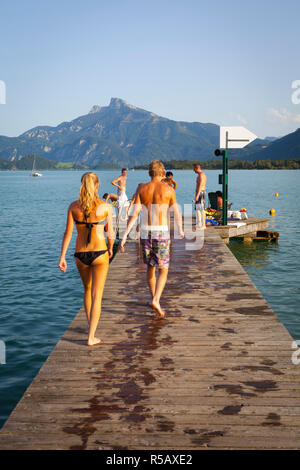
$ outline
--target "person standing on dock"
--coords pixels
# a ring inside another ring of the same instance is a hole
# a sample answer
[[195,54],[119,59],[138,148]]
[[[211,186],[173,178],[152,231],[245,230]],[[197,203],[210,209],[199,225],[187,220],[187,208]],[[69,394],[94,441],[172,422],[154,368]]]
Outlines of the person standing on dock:
[[[72,237],[73,230],[75,222],[77,230],[76,249],[74,255],[76,264],[84,286],[84,306],[87,318],[89,328],[88,341],[88,346],[94,346],[100,344],[101,340],[95,337],[96,329],[100,318],[102,297],[109,266],[109,258],[112,258],[114,237],[111,205],[100,200],[98,195],[99,181],[98,176],[92,172],[88,172],[82,175],[79,197],[78,200],[71,203],[68,209],[66,228],[63,239],[60,258],[58,266],[62,272],[66,272],[67,268],[67,264],[65,256]],[[105,226],[107,231],[107,237],[108,247],[107,247],[104,234]]]
[[[173,210],[175,219],[179,228],[179,234],[183,239],[184,235],[182,224],[182,218],[177,203],[174,189],[161,181],[165,178],[165,171],[164,166],[160,161],[156,160],[149,164],[149,175],[151,178],[151,182],[139,185],[136,191],[136,198],[133,213],[129,220],[127,227],[120,245],[120,251],[124,253],[124,246],[131,230],[141,211],[142,211],[141,237],[141,241],[144,263],[147,264],[147,279],[149,288],[152,298],[151,307],[157,311],[160,317],[164,317],[165,314],[160,305],[160,299],[167,280],[170,255],[170,237],[168,223],[168,219],[169,209]],[[158,268],[159,274],[156,280],[156,268]]]
[[205,203],[205,193],[207,177],[202,171],[199,163],[194,164],[194,172],[198,175],[196,181],[196,193],[194,201],[195,205],[196,213],[196,225],[198,228],[203,230],[206,229]]
[[122,211],[123,207],[125,207],[129,205],[128,200],[126,193],[127,173],[127,169],[123,168],[120,176],[112,181],[111,180],[111,184],[117,187],[118,201],[117,203],[119,211],[119,216],[121,216]]

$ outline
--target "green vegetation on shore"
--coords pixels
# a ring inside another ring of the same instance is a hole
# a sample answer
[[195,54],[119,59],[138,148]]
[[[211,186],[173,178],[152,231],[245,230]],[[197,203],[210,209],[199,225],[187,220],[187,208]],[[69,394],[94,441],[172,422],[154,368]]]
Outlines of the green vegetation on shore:
[[[78,163],[66,162],[59,162],[35,155],[26,155],[19,160],[9,161],[0,157],[0,170],[32,170],[34,158],[36,159],[36,170],[102,170],[119,169],[120,165],[113,163],[102,162],[94,165],[90,165]],[[300,169],[300,159],[263,160],[252,161],[229,159],[229,169]],[[222,169],[222,158],[209,161],[183,160],[177,160],[163,161],[166,170],[193,170],[193,163],[200,163],[203,169]],[[133,169],[140,170],[148,170],[148,164],[134,166]]]
[[[266,160],[248,161],[244,160],[231,160],[229,157],[229,169],[300,169],[300,159],[296,159]],[[193,170],[193,163],[200,163],[202,169],[222,169],[222,159],[218,159],[209,161],[181,160],[174,160],[163,162],[166,170]],[[138,165],[133,168],[136,169],[147,170],[149,165]]]

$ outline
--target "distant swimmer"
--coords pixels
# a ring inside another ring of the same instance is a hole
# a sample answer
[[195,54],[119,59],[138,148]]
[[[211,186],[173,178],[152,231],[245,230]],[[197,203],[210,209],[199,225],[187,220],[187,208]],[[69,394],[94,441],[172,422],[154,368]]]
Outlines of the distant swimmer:
[[[98,176],[92,172],[88,172],[82,175],[79,197],[78,200],[71,203],[68,210],[66,227],[62,243],[60,259],[58,266],[63,273],[67,271],[66,253],[72,237],[73,229],[75,223],[77,231],[76,246],[74,255],[77,267],[83,283],[84,289],[84,306],[87,318],[89,329],[87,346],[94,346],[102,343],[95,335],[100,316],[101,310],[102,295],[109,267],[109,259],[113,254],[114,232],[112,218],[112,206],[100,200],[98,195],[99,181]],[[106,229],[107,237],[107,246],[104,234],[104,228]]]
[[175,180],[173,178],[173,173],[171,171],[167,171],[166,174],[165,178],[161,181],[165,183],[166,183],[170,186],[174,188],[176,191],[177,185],[177,184]]
[[122,208],[128,206],[128,199],[126,193],[127,173],[127,169],[123,168],[120,176],[112,181],[111,180],[111,184],[117,187],[118,203],[117,203],[119,210],[119,214],[121,214],[122,210]]
[[[151,179],[150,183],[141,184],[137,187],[133,213],[130,218],[124,235],[120,245],[120,251],[123,252],[127,238],[138,217],[142,210],[142,220],[140,230],[144,264],[147,264],[147,279],[149,288],[152,298],[152,308],[156,310],[160,317],[164,317],[165,314],[160,305],[160,299],[167,280],[170,256],[170,237],[168,223],[168,215],[170,210],[172,210],[179,229],[179,234],[183,239],[184,235],[182,224],[182,217],[179,210],[174,189],[161,181],[165,178],[165,170],[163,165],[160,161],[156,160],[149,164],[149,175]],[[159,274],[156,280],[156,268],[158,268]]]
[[207,177],[202,171],[199,163],[194,164],[194,171],[197,175],[196,185],[195,200],[194,198],[196,213],[196,224],[198,228],[202,229],[206,229],[205,201],[205,193]]

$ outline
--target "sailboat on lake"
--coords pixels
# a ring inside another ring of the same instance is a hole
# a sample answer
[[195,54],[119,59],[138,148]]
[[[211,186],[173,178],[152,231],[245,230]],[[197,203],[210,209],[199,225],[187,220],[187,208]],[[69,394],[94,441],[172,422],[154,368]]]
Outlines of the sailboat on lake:
[[39,177],[43,175],[37,171],[35,167],[36,161],[36,157],[34,157],[33,167],[32,169],[32,173],[28,176],[37,177]]

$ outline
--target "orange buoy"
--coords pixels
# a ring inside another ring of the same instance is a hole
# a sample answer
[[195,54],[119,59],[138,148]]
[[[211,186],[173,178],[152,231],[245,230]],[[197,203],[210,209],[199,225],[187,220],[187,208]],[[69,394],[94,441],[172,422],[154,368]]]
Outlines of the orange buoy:
[[272,208],[272,210],[271,208],[269,212],[271,216],[274,216],[275,214],[275,209]]
[[280,196],[279,195],[276,191],[275,196],[276,197]]

